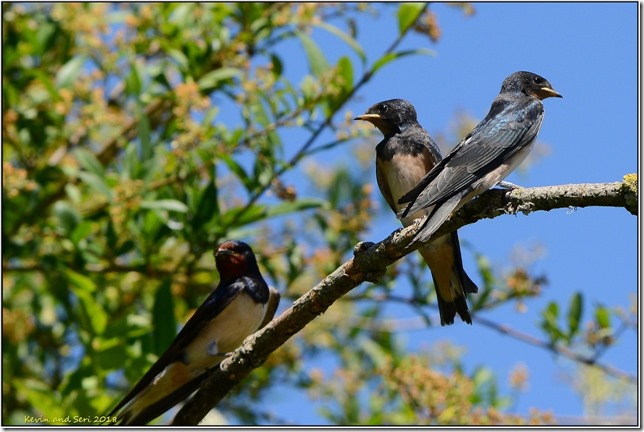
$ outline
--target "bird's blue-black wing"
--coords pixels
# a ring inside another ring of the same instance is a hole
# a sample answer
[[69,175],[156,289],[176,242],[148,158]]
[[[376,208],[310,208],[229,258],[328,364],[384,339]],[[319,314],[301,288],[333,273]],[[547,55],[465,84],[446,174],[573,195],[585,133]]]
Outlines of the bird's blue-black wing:
[[516,153],[534,140],[541,126],[543,107],[539,101],[498,101],[494,104],[503,104],[502,110],[493,105],[489,115],[447,156],[438,164],[410,191],[400,199],[399,203],[411,203],[399,214],[402,217],[438,203],[439,204],[468,188],[477,180],[509,160]]
[[227,307],[238,294],[242,292],[249,282],[247,278],[244,277],[237,280],[233,283],[225,286],[219,285],[199,307],[177,335],[169,347],[150,368],[130,391],[109,414],[110,416],[117,412],[153,381],[156,376],[160,373],[171,363],[178,360],[183,350],[198,334],[207,324]]

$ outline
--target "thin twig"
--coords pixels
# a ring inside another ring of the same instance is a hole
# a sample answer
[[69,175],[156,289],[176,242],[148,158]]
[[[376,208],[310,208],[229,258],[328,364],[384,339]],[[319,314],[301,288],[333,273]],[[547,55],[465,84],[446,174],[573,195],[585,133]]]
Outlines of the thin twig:
[[542,340],[528,334],[516,330],[509,326],[496,323],[480,316],[476,316],[475,322],[518,340],[537,347],[543,348],[557,355],[562,356],[579,363],[597,368],[601,370],[608,375],[634,383],[638,382],[636,377],[612,366],[597,362],[593,358],[584,356],[573,351],[566,347],[554,345],[547,341]]
[[[537,347],[543,348],[555,354],[589,366],[595,367],[614,377],[627,380],[631,382],[637,382],[637,377],[620,370],[609,365],[599,363],[595,357],[590,357],[584,356],[562,346],[558,346],[507,326],[495,322],[482,317],[478,314],[473,314],[473,318],[474,322],[521,341]],[[388,294],[389,293],[372,296],[364,295],[345,297],[346,300],[369,300],[379,302],[396,302],[406,304],[421,311],[423,306],[437,309],[437,305],[419,302],[417,299]],[[405,324],[405,330],[421,329],[427,327],[425,320],[425,313],[422,317],[418,317],[414,324],[410,324],[408,320]]]
[[[344,95],[343,99],[337,105],[333,111],[329,113],[323,122],[311,135],[309,138],[291,158],[290,160],[279,169],[258,189],[251,195],[245,206],[236,216],[232,223],[233,224],[247,212],[252,206],[268,189],[274,180],[296,165],[299,161],[307,155],[307,152],[324,130],[331,125],[333,118],[337,113],[357,92],[361,88],[369,81],[375,72],[373,67],[364,73],[360,79],[352,89]],[[399,45],[420,16],[427,10],[427,3],[408,27],[399,33],[398,37],[387,49],[381,58],[392,53]]]

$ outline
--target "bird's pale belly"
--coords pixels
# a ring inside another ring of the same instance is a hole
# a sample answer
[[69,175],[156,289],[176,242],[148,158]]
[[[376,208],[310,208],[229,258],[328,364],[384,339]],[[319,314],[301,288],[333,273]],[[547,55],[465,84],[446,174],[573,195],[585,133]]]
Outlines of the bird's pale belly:
[[157,375],[152,383],[127,405],[135,412],[159,400],[190,381],[209,368],[215,366],[225,358],[222,354],[233,351],[240,346],[244,339],[257,330],[263,319],[266,305],[254,302],[248,295],[240,294],[227,307],[204,328],[191,344],[186,347],[180,360],[173,362]]
[[[427,167],[410,161],[415,156],[408,155],[400,156],[396,155],[389,161],[379,161],[383,173],[386,173],[386,181],[389,186],[396,210],[399,211],[407,204],[402,205],[398,203],[398,199],[415,187],[431,167]],[[430,207],[401,219],[402,224],[406,226],[410,225],[414,220],[422,217],[433,209]]]
[[183,360],[191,369],[199,371],[214,366],[224,358],[220,354],[231,352],[238,348],[246,337],[255,332],[261,323],[265,313],[266,305],[257,303],[247,295],[240,294],[216,317],[206,326],[184,352]]

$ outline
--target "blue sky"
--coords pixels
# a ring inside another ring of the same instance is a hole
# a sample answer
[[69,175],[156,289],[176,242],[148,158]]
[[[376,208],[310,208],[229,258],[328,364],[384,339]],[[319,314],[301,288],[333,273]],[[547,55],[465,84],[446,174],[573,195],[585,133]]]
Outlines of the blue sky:
[[[428,47],[436,52],[435,56],[411,56],[384,68],[345,108],[357,115],[373,103],[390,98],[406,98],[416,106],[420,122],[431,134],[446,130],[459,110],[477,119],[483,119],[504,78],[516,70],[528,70],[544,76],[565,98],[545,100],[545,120],[538,139],[548,145],[550,153],[537,161],[527,173],[513,173],[508,180],[527,187],[564,184],[620,181],[625,174],[637,171],[637,3],[476,3],[474,16],[466,17],[459,9],[442,4],[432,4],[443,34],[436,45],[420,35],[408,36],[401,48]],[[627,305],[637,291],[637,219],[622,208],[579,208],[496,218],[461,228],[460,240],[486,256],[500,269],[511,267],[510,257],[515,247],[541,247],[544,255],[530,267],[532,274],[546,273],[549,283],[541,297],[527,301],[527,313],[517,313],[513,307],[503,307],[486,313],[483,317],[538,337],[539,312],[552,300],[563,303],[564,309],[574,292],[582,290],[586,304],[584,320],[589,319],[593,303],[609,306]],[[426,348],[445,338],[467,350],[463,360],[468,372],[483,364],[495,371],[502,393],[508,395],[507,371],[522,362],[529,368],[529,390],[518,399],[515,412],[526,414],[530,407],[553,411],[556,415],[576,417],[583,414],[582,402],[562,377],[571,372],[571,362],[553,357],[551,353],[508,338],[476,323],[469,327],[459,322],[452,326],[402,333],[411,350]],[[361,18],[358,39],[372,61],[383,52],[396,33],[395,5],[384,6],[378,19]],[[324,423],[310,400],[283,388],[271,400],[271,408],[278,416],[301,424]],[[628,331],[601,360],[631,374],[637,374],[637,334]],[[317,30],[312,36],[332,62],[351,51],[332,35]],[[399,226],[394,216],[384,211],[365,240],[380,241]],[[294,49],[286,56],[287,74],[298,83],[308,69],[300,51]],[[325,161],[345,160],[352,148],[343,147],[317,157]],[[475,281],[480,283],[471,249],[464,248],[464,265]],[[392,307],[391,317],[411,316],[408,310]],[[300,174],[288,173],[285,183],[297,184]]]

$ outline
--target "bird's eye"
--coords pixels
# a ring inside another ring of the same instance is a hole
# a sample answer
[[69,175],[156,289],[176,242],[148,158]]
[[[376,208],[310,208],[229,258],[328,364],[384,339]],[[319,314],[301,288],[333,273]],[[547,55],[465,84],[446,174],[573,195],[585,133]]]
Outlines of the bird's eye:
[[533,78],[533,82],[536,84],[543,84],[543,80],[540,76],[536,76]]
[[380,108],[380,112],[383,113],[387,111],[388,110],[388,106],[386,105],[381,105]]

